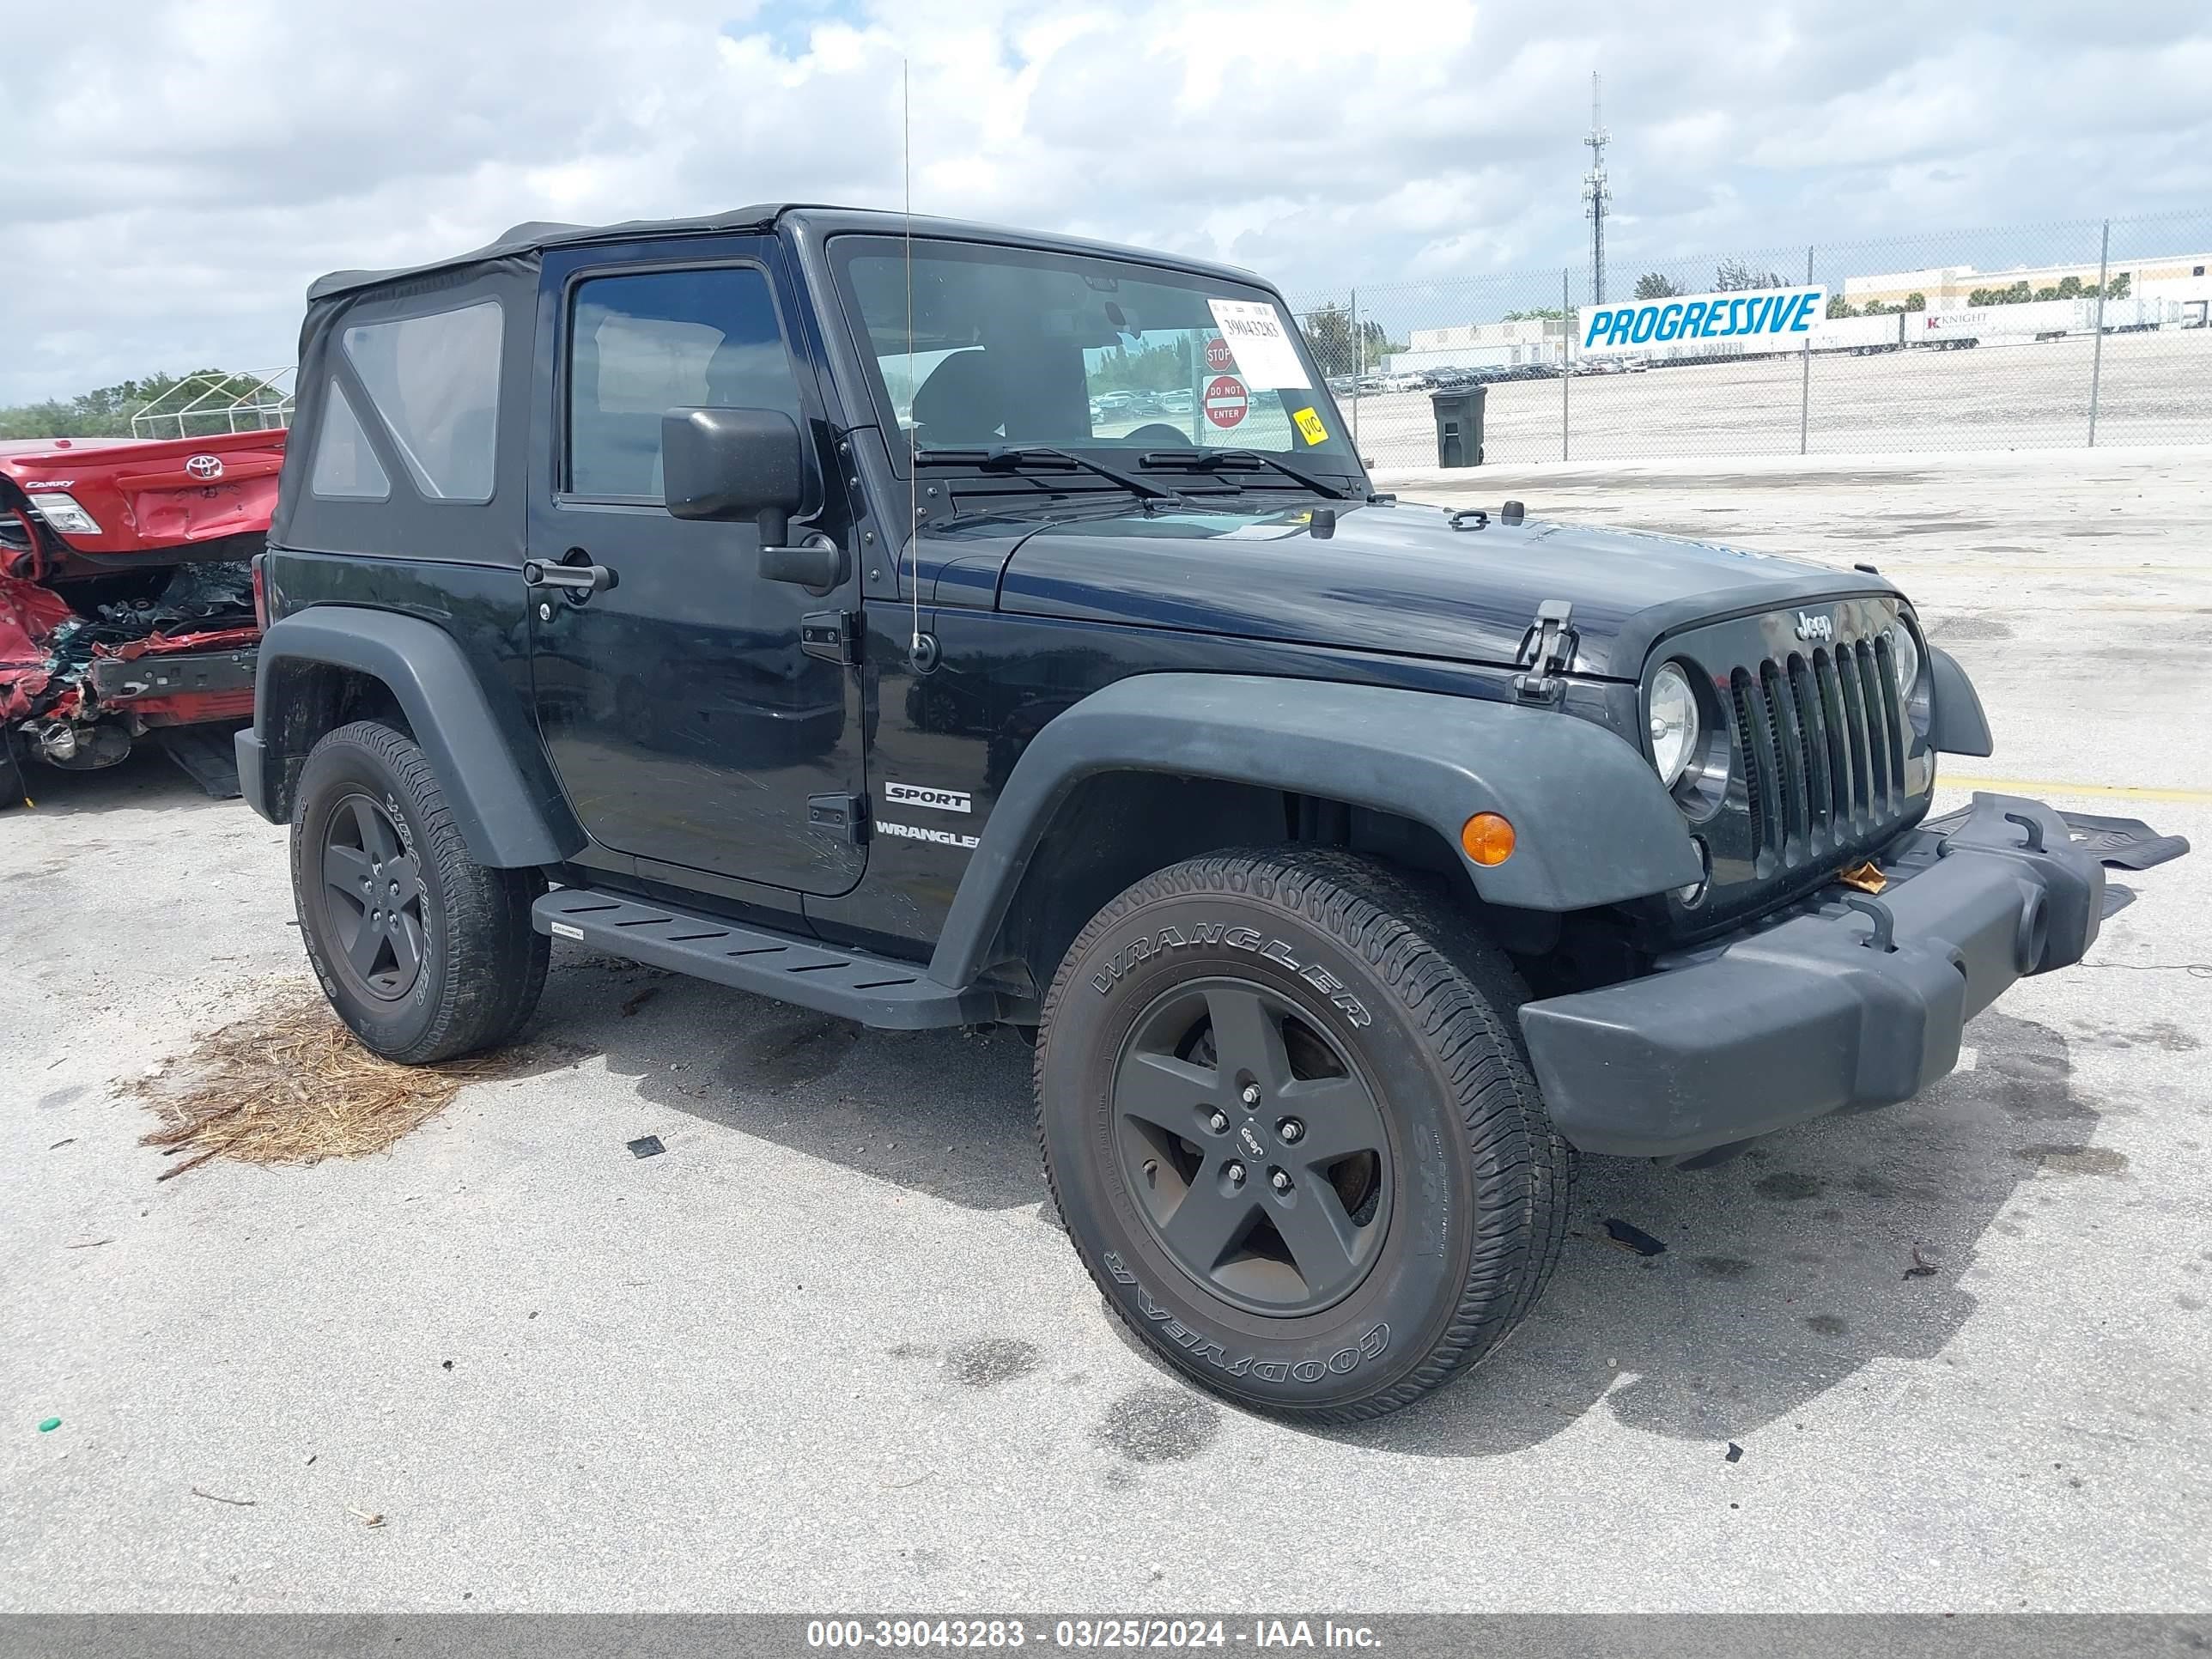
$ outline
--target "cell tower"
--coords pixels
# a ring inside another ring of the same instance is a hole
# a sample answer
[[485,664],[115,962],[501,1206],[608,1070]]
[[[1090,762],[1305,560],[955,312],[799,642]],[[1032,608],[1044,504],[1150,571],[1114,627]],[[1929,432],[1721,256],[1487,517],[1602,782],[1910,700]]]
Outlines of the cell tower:
[[1606,295],[1604,240],[1605,222],[1612,199],[1604,164],[1604,153],[1610,138],[1601,121],[1599,74],[1592,72],[1592,112],[1590,131],[1583,141],[1593,153],[1593,166],[1584,175],[1582,192],[1586,215],[1591,224],[1591,304],[1603,304]]

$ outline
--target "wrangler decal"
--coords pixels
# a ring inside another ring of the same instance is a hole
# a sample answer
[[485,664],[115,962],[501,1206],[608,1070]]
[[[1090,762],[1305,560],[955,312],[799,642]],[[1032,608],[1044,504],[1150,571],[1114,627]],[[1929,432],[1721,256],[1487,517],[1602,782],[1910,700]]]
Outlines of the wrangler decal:
[[877,819],[873,825],[876,833],[973,850],[979,843],[978,836]]

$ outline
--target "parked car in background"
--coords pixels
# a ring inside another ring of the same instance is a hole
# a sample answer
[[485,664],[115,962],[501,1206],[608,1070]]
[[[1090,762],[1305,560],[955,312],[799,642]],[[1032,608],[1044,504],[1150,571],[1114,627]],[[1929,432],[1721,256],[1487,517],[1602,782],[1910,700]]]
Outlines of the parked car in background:
[[214,793],[235,793],[227,728],[212,745],[190,740],[188,728],[234,726],[252,714],[258,627],[250,560],[263,549],[289,434],[277,428],[175,439],[58,438],[0,441],[0,807],[23,800],[32,763],[80,771],[115,764],[147,735],[163,735],[172,753]]

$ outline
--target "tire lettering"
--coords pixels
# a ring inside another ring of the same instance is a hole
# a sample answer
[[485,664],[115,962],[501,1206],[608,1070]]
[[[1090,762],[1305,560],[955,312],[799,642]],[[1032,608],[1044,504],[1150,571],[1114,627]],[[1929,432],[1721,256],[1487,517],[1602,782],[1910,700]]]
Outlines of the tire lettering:
[[397,830],[405,855],[411,859],[416,856],[416,847],[410,827],[395,796],[388,792],[385,804],[387,813]]
[[1436,1218],[1434,1227],[1424,1235],[1419,1254],[1438,1257],[1445,1254],[1451,1218],[1449,1189],[1442,1175],[1445,1166],[1445,1154],[1441,1135],[1432,1127],[1427,1133],[1431,1156],[1425,1161],[1419,1173],[1425,1207]]
[[1235,949],[1260,955],[1293,971],[1328,999],[1357,1030],[1372,1025],[1372,1015],[1341,979],[1318,963],[1301,963],[1287,942],[1246,927],[1231,927],[1218,922],[1193,923],[1188,929],[1171,925],[1136,938],[1118,948],[1102,968],[1091,974],[1090,982],[1096,992],[1104,996],[1133,969],[1171,951],[1190,947]]
[[1389,1332],[1387,1323],[1377,1322],[1352,1346],[1334,1352],[1326,1360],[1261,1361],[1249,1353],[1231,1358],[1223,1346],[1187,1326],[1168,1309],[1158,1304],[1118,1252],[1103,1252],[1100,1261],[1109,1279],[1133,1291],[1136,1314],[1186,1351],[1190,1359],[1206,1363],[1229,1375],[1279,1383],[1291,1380],[1311,1384],[1331,1373],[1347,1375],[1363,1361],[1378,1360],[1389,1347]]

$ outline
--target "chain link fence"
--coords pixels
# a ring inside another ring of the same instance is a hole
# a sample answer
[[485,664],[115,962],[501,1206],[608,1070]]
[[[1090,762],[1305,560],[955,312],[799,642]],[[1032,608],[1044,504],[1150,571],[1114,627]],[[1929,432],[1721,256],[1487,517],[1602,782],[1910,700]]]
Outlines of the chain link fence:
[[[1899,452],[2212,442],[2212,210],[2154,216],[1917,234],[1869,241],[1762,247],[1668,260],[1617,255],[1597,295],[1589,265],[1289,295],[1362,453],[1375,467],[1439,465],[1433,392],[1482,386],[1485,403],[1485,463]],[[1606,313],[1644,301],[1681,299],[1695,318],[1701,296],[1756,298],[1808,283],[1826,289],[1802,332],[1781,339],[1667,338],[1664,322],[1644,348],[1607,344]]]

